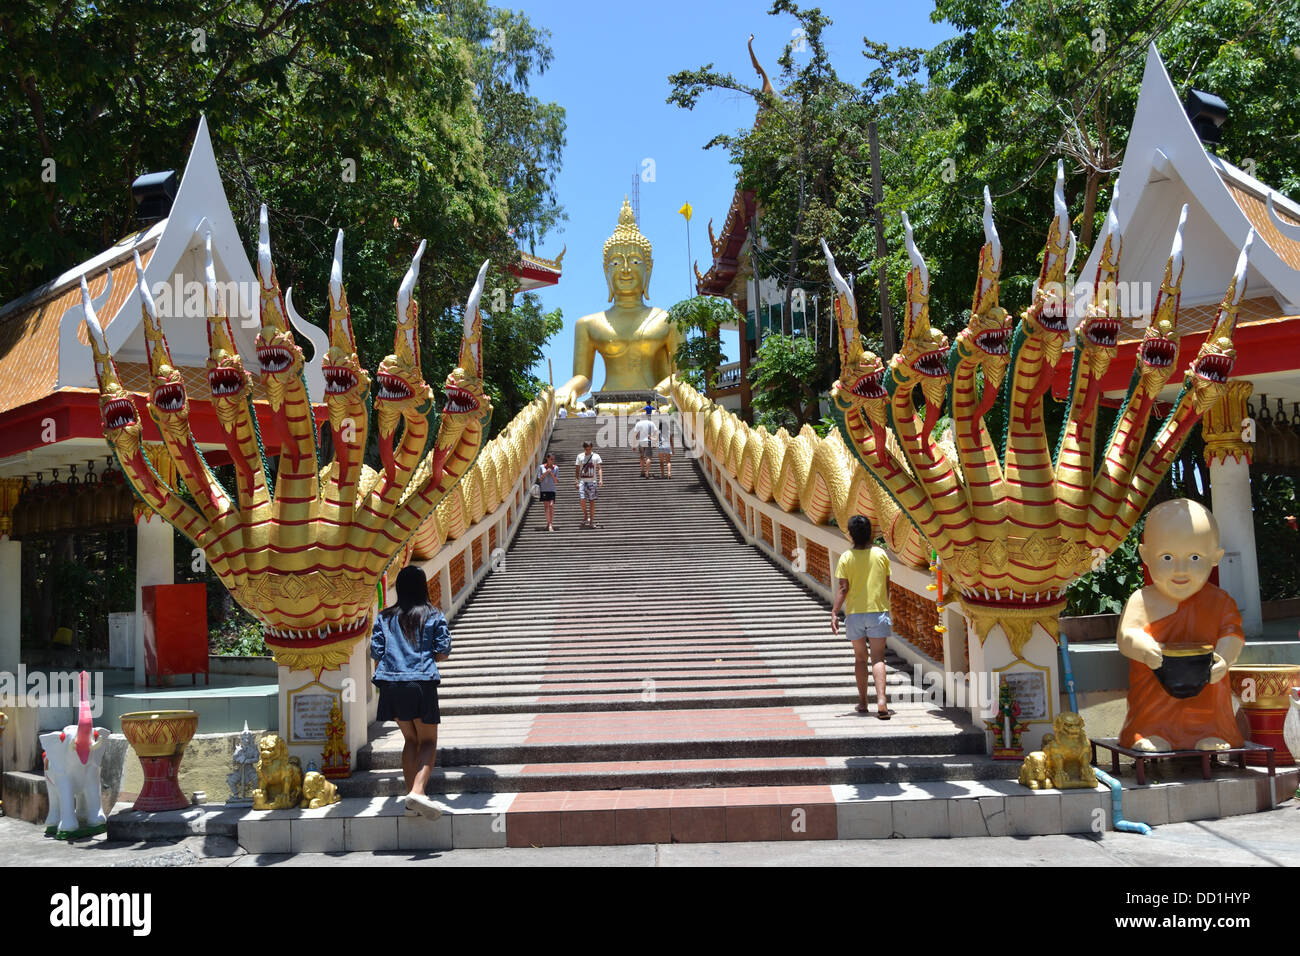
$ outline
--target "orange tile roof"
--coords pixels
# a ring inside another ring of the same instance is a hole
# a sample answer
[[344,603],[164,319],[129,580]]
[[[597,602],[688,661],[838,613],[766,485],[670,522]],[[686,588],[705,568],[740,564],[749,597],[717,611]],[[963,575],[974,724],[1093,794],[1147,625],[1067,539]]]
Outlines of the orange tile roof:
[[[1235,182],[1225,177],[1224,182],[1233,198],[1245,214],[1259,235],[1282,260],[1293,269],[1300,270],[1300,242],[1283,235],[1269,214],[1265,201]],[[1300,220],[1290,214],[1275,203],[1274,207],[1277,214],[1289,224],[1300,226]]]
[[[0,319],[0,414],[46,397],[55,391],[58,378],[59,326],[63,315],[69,307],[81,304],[79,284],[72,284]],[[104,307],[96,310],[101,324],[107,329],[134,288],[135,274],[132,260],[127,258],[113,266],[113,289]],[[92,297],[102,294],[107,282],[108,266],[87,278]],[[155,249],[141,250],[141,261],[146,265]],[[78,339],[89,347],[84,328],[78,330]]]

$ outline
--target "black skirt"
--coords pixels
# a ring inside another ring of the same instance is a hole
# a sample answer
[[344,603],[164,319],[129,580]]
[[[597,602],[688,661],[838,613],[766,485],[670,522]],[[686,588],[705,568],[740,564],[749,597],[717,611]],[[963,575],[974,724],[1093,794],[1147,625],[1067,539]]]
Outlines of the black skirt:
[[440,720],[437,680],[423,681],[375,681],[379,694],[377,721],[408,721],[419,720],[426,724],[439,724]]

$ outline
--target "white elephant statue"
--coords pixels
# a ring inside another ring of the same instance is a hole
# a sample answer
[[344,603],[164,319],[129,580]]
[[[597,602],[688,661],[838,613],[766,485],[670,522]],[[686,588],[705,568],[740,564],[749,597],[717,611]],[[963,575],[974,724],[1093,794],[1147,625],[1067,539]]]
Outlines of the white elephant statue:
[[104,833],[107,829],[100,788],[100,773],[111,731],[102,727],[91,727],[87,720],[83,726],[69,725],[62,731],[53,731],[39,736],[44,752],[43,759],[49,805],[49,812],[46,822],[46,835],[62,840]]

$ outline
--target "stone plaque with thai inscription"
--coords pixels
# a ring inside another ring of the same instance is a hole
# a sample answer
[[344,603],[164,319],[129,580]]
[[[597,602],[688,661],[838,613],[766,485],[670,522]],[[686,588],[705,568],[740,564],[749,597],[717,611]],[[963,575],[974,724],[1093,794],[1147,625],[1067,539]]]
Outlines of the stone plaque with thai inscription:
[[1047,674],[1035,671],[1019,671],[1017,672],[1002,672],[999,677],[1006,682],[1020,707],[1019,719],[1023,721],[1051,720],[1051,713],[1048,705],[1047,682]]
[[327,736],[326,730],[330,711],[335,702],[340,702],[340,695],[321,684],[313,684],[289,694],[289,709],[290,725],[289,742],[295,744],[301,743],[324,742]]

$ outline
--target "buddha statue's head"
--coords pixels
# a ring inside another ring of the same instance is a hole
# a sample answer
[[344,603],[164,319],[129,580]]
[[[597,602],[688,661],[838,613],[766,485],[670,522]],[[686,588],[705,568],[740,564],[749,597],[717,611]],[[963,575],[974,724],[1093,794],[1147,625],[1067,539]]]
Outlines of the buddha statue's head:
[[653,264],[651,242],[639,231],[632,208],[625,197],[618,219],[618,224],[614,232],[605,242],[603,253],[604,268],[610,301],[617,297],[636,296],[638,301],[646,295]]

